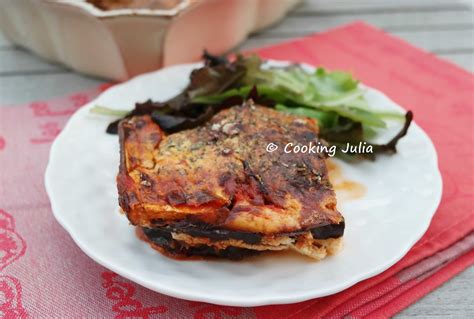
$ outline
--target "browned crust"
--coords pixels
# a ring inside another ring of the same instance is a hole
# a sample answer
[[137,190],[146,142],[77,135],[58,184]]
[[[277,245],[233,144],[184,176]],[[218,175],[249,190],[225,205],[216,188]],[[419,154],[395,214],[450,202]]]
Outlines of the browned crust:
[[317,143],[317,126],[315,121],[287,115],[268,108],[244,104],[220,112],[205,126],[165,136],[161,129],[147,116],[139,116],[123,121],[119,127],[121,154],[120,168],[117,179],[120,205],[133,225],[152,227],[155,220],[175,221],[188,220],[214,225],[224,229],[271,234],[304,230],[320,226],[344,223],[343,218],[336,208],[335,194],[329,181],[324,157],[313,154],[287,154],[281,151],[270,153],[266,152],[266,145],[271,142],[281,145],[291,142],[300,144]]

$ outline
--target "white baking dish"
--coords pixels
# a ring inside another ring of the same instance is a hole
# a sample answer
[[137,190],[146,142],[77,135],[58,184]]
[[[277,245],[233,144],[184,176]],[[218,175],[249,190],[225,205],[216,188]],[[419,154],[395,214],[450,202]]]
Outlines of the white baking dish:
[[123,80],[138,74],[150,71],[172,64],[194,61],[199,59],[204,48],[213,53],[223,53],[234,47],[251,33],[273,23],[285,15],[300,0],[206,0],[198,1],[182,0],[174,7],[168,10],[126,9],[103,11],[82,0],[62,0],[58,1],[46,0],[1,0],[0,27],[5,36],[15,44],[29,49],[46,59],[64,64],[73,69],[88,74],[118,80]]

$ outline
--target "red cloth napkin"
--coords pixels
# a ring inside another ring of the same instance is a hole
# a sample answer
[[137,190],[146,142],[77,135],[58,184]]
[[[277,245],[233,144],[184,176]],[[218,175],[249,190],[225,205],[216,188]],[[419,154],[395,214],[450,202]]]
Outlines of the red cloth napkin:
[[188,317],[201,318],[262,318],[377,317],[393,315],[474,263],[473,207],[474,199],[474,165],[473,138],[474,77],[470,73],[365,24],[356,23],[341,28],[278,45],[258,50],[263,57],[303,62],[335,69],[349,70],[365,83],[384,92],[401,105],[414,111],[416,121],[431,137],[437,149],[444,185],[442,202],[428,231],[403,259],[385,272],[334,295],[296,304],[250,308],[225,307],[176,299],[147,290],[101,267],[83,254],[53,217],[43,183],[43,177],[51,142],[60,131],[70,115],[82,105],[92,99],[105,88],[99,88],[51,101],[36,102],[24,106],[0,107],[0,317],[13,318],[33,317],[178,318]]

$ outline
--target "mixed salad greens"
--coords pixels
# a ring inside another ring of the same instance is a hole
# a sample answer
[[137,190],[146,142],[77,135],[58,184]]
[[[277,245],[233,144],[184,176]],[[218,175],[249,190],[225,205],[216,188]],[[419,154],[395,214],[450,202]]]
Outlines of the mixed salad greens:
[[[411,110],[405,114],[392,112],[383,112],[371,109],[364,97],[364,91],[350,73],[339,71],[328,71],[323,68],[318,68],[312,73],[297,64],[284,67],[268,67],[257,55],[245,56],[239,55],[232,61],[223,56],[214,56],[204,52],[205,63],[203,67],[193,70],[190,76],[190,83],[186,89],[170,100],[163,102],[156,102],[149,100],[143,103],[137,103],[133,111],[125,112],[114,110],[101,106],[97,106],[91,110],[96,113],[122,116],[126,118],[136,115],[150,114],[155,122],[167,133],[171,133],[201,125],[222,109],[243,103],[247,99],[252,98],[256,104],[272,107],[279,111],[317,119],[320,127],[320,136],[331,145],[354,145],[364,142],[373,146],[373,153],[363,154],[353,154],[352,158],[367,159],[374,160],[377,153],[394,153],[399,139],[405,136],[413,117]],[[405,122],[401,131],[386,144],[371,144],[367,140],[375,135],[378,130],[386,128],[386,119],[399,119]],[[117,133],[117,127],[120,119],[108,125],[107,133]]]

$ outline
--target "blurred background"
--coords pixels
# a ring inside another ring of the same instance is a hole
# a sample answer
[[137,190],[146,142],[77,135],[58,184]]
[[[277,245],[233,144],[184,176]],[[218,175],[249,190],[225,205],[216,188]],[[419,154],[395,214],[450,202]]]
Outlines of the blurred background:
[[[44,0],[0,0],[2,8],[0,12],[0,104],[9,105],[54,97],[92,87],[109,79],[122,80],[142,72],[157,69],[161,66],[196,59],[196,53],[192,51],[186,55],[190,47],[200,52],[204,46],[215,51],[246,50],[272,44],[313,33],[321,32],[357,20],[367,22],[458,65],[470,72],[474,72],[474,28],[473,1],[469,0],[286,0],[262,0],[259,6],[256,1],[236,0],[217,0],[189,1],[190,7],[173,17],[158,17],[148,16],[140,20],[130,16],[109,17],[115,11],[97,9],[104,4],[134,2],[140,4],[158,1],[146,0],[86,0],[96,3],[91,12],[80,8],[75,10],[65,9],[64,3],[58,8],[43,8],[42,4],[56,2]],[[180,6],[181,0],[159,0],[161,7],[166,9]],[[43,22],[35,21],[41,10]],[[71,2],[85,2],[80,0],[65,0]],[[201,9],[194,9],[197,4],[201,4]],[[207,8],[203,3],[212,3]],[[131,65],[139,61],[142,65]]]

